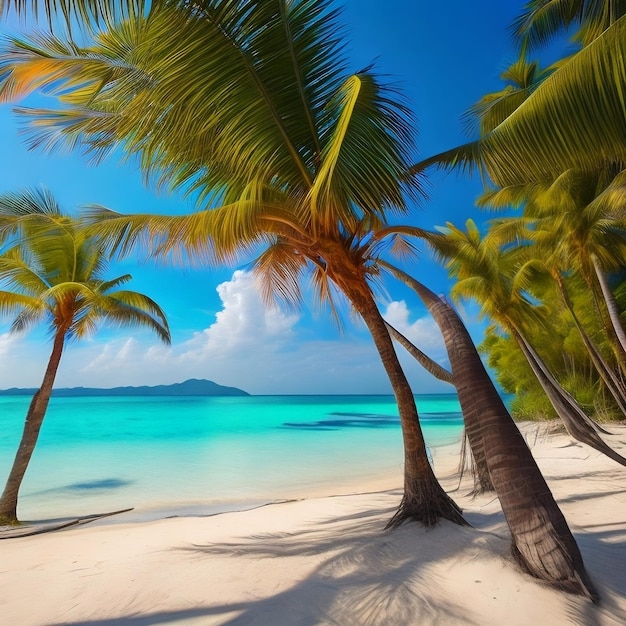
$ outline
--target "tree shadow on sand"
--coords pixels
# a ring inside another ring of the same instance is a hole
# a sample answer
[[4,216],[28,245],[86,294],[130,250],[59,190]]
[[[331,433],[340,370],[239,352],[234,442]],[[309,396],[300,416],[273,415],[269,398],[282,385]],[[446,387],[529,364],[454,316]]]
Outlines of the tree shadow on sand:
[[[266,597],[248,598],[185,609],[123,616],[118,618],[69,622],[75,626],[143,626],[184,622],[203,624],[216,623],[232,626],[265,626],[275,624],[350,626],[399,624],[424,626],[445,624],[470,626],[482,624],[481,616],[471,612],[472,601],[465,598],[446,596],[445,589],[450,589],[450,582],[444,580],[441,568],[431,568],[432,564],[446,562],[446,574],[471,561],[509,560],[509,538],[504,528],[501,512],[471,514],[472,522],[476,528],[462,528],[445,522],[430,531],[410,523],[392,532],[382,532],[382,525],[394,508],[380,507],[336,517],[313,520],[312,526],[295,532],[249,535],[235,542],[212,543],[172,548],[188,554],[191,559],[214,559],[216,568],[220,559],[244,555],[247,561],[282,558],[280,574],[274,591],[262,593],[252,584],[248,593]],[[613,554],[610,548],[623,539],[621,530],[604,528],[600,531],[588,531],[577,536],[593,577],[598,565],[615,564],[615,572],[623,571],[624,553]],[[609,600],[605,606],[598,608],[575,596],[566,596],[566,606],[573,623],[596,624],[618,624],[614,617],[620,609]],[[304,578],[300,570],[290,568],[289,558],[300,556],[313,556],[317,564]],[[626,577],[616,575],[616,580],[595,579],[600,586],[616,594],[626,593]],[[486,586],[472,579],[476,594],[486,594]],[[499,516],[498,533],[481,530],[495,525]],[[208,576],[207,587],[212,584]]]

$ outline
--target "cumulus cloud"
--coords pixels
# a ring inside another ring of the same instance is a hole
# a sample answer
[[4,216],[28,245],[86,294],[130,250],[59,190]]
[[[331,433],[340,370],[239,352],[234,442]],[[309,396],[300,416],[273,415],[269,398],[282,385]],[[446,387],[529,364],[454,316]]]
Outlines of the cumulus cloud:
[[247,351],[256,346],[278,349],[293,339],[293,327],[300,318],[296,315],[289,315],[277,308],[265,306],[261,298],[253,275],[247,272],[236,271],[231,280],[218,285],[217,290],[224,308],[217,313],[215,323],[203,331],[197,334],[189,345],[196,346],[206,352],[219,356]]
[[387,305],[383,315],[386,321],[393,326],[419,348],[426,353],[430,350],[436,353],[438,357],[445,353],[445,347],[441,333],[435,322],[430,317],[420,318],[410,323],[411,313],[404,301],[393,301]]

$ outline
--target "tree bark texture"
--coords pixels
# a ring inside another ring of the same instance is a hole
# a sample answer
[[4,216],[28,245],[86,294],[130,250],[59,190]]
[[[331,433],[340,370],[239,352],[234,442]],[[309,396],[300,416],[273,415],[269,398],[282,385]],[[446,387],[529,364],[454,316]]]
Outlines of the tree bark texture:
[[388,330],[393,339],[403,346],[411,356],[420,363],[425,370],[437,379],[448,383],[453,384],[452,373],[447,370],[433,360],[420,350],[406,337],[390,324],[385,322]]
[[412,287],[424,301],[443,332],[454,379],[466,422],[466,429],[471,446],[477,445],[485,451],[488,470],[511,532],[513,553],[524,569],[532,575],[568,592],[586,595],[595,601],[598,595],[585,569],[580,551],[563,515],[557,504],[526,443],[497,392],[463,323],[450,305],[420,283],[401,271],[390,267],[393,273]]
[[362,318],[369,329],[392,387],[397,404],[400,417],[404,447],[404,491],[402,500],[398,510],[387,525],[388,528],[396,527],[408,520],[414,520],[426,526],[433,526],[441,519],[447,519],[461,525],[467,525],[460,509],[443,489],[436,478],[429,461],[413,393],[400,364],[384,320],[375,302],[365,278],[346,260],[341,259],[333,264],[332,279],[348,298],[352,305]]
[[[473,494],[479,494],[493,491],[493,487],[487,468],[484,454],[477,460],[474,452],[470,446],[469,450],[470,462],[466,464],[467,456],[467,451],[464,445],[462,451],[462,459],[459,469],[461,478],[467,465],[474,482]],[[403,335],[393,327],[387,323],[387,327],[393,339],[397,341],[432,375],[440,380],[454,384],[452,373],[434,362]],[[465,433],[463,440],[467,439]]]
[[52,351],[40,389],[35,393],[29,407],[26,417],[21,440],[0,501],[0,523],[11,524],[18,523],[17,511],[18,497],[22,482],[36,445],[48,405],[65,342],[65,330],[59,329],[55,335]]

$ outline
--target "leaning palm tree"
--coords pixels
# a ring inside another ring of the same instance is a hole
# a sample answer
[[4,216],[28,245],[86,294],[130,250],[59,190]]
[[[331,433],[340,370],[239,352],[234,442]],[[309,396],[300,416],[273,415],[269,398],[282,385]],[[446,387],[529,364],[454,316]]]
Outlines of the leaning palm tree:
[[501,325],[515,340],[568,432],[573,438],[587,444],[625,466],[626,460],[603,441],[598,432],[600,428],[584,412],[569,393],[563,389],[530,342],[525,329],[532,325],[546,325],[541,311],[524,286],[524,264],[520,268],[516,262],[519,257],[519,248],[501,250],[499,235],[491,232],[483,237],[472,220],[466,220],[467,231],[462,231],[449,223],[445,235],[430,237],[430,241],[439,256],[447,261],[448,269],[457,280],[451,292],[455,298],[474,299],[479,303],[483,314]]
[[26,471],[35,448],[51,395],[56,375],[66,343],[71,339],[80,339],[93,332],[101,320],[120,326],[145,326],[153,330],[166,343],[170,343],[170,334],[164,313],[155,302],[143,294],[118,288],[132,278],[127,274],[110,280],[103,278],[107,263],[103,247],[99,242],[79,232],[75,220],[63,214],[50,194],[43,191],[30,191],[0,196],[0,233],[5,241],[5,248],[0,256],[0,284],[6,288],[0,291],[0,313],[15,314],[11,328],[13,332],[23,331],[44,320],[48,322],[53,340],[52,350],[41,385],[33,397],[26,416],[22,438],[0,500],[0,523],[17,524],[18,495]]
[[310,270],[321,298],[329,298],[332,288],[342,292],[370,329],[397,399],[405,445],[405,495],[397,521],[410,517],[430,525],[442,517],[461,521],[458,509],[435,480],[428,458],[410,385],[404,376],[372,292],[368,271],[352,238],[370,224],[385,225],[388,215],[404,213],[420,192],[417,178],[406,176],[413,149],[413,123],[400,95],[368,70],[347,76],[340,50],[337,14],[329,2],[269,0],[208,0],[184,6],[168,3],[153,5],[148,16],[111,24],[85,49],[50,35],[28,42],[16,41],[0,63],[4,99],[40,86],[57,94],[67,107],[60,112],[33,111],[40,129],[33,140],[50,148],[59,143],[79,143],[97,156],[121,145],[127,154],[138,157],[146,175],[168,185],[182,187],[194,193],[202,212],[178,218],[147,216],[101,220],[96,230],[123,253],[143,242],[155,257],[182,254],[224,263],[249,252],[259,256],[259,272],[266,268],[268,290],[291,302],[299,300],[298,276]]
[[585,592],[595,599],[597,595],[587,574],[577,545],[561,512],[530,451],[491,380],[460,317],[448,303],[410,275],[384,261],[379,261],[380,265],[413,289],[424,303],[442,332],[463,414],[467,436],[474,456],[486,470],[499,499],[512,536],[512,552],[526,570],[536,577],[550,582],[575,593]]

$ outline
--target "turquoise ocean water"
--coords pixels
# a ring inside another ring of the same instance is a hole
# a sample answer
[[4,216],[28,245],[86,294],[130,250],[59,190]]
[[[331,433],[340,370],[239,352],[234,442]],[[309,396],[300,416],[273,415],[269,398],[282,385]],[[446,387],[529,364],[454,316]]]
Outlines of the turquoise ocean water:
[[[22,487],[19,512],[21,519],[43,519],[133,507],[145,517],[188,512],[208,513],[302,495],[316,487],[328,488],[345,483],[354,483],[397,471],[400,485],[402,466],[402,441],[396,406],[392,396],[251,396],[247,397],[162,397],[52,398],[33,458]],[[417,395],[418,409],[428,446],[434,447],[458,441],[463,426],[456,395]],[[0,397],[0,480],[3,485],[18,444],[29,397]]]

